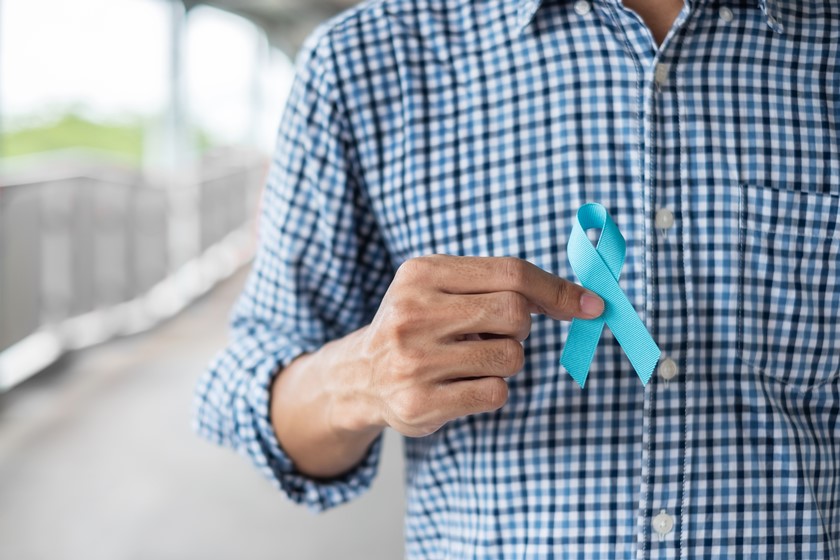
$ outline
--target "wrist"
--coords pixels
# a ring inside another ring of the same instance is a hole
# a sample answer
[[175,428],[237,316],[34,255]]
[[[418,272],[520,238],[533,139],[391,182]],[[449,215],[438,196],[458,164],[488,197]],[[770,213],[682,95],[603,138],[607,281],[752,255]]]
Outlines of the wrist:
[[364,355],[362,341],[367,327],[364,327],[326,345],[320,350],[324,352],[325,366],[321,371],[323,376],[323,386],[328,394],[327,421],[332,432],[343,437],[351,437],[355,435],[367,438],[378,435],[387,424],[383,418],[378,400],[371,388],[371,374],[369,362]]

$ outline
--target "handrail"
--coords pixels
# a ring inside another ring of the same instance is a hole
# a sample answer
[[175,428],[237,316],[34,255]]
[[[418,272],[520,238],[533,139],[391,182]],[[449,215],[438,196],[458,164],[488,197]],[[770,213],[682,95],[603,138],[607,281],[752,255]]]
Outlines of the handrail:
[[[225,160],[209,161],[193,182],[166,188],[166,180],[116,168],[82,166],[58,176],[45,173],[40,181],[20,173],[0,181],[5,191],[0,191],[0,393],[8,389],[52,363],[65,352],[98,343],[112,337],[141,331],[176,313],[251,258],[256,201],[265,173],[265,159],[256,155],[238,153]],[[172,203],[173,192],[194,191],[195,250],[183,264],[174,263],[169,227],[178,206]]]

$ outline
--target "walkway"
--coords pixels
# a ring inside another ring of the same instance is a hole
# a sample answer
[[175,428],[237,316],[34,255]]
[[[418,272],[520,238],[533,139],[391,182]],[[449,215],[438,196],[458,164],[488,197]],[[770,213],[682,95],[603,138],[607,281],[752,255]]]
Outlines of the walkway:
[[18,560],[47,559],[111,560],[258,559],[393,559],[402,557],[402,463],[399,439],[389,433],[379,477],[372,491],[357,501],[317,517],[288,502],[239,455],[215,447],[194,436],[190,428],[192,389],[203,367],[226,340],[226,316],[245,277],[241,272],[180,316],[150,333],[120,340],[73,355],[0,398],[0,558]]

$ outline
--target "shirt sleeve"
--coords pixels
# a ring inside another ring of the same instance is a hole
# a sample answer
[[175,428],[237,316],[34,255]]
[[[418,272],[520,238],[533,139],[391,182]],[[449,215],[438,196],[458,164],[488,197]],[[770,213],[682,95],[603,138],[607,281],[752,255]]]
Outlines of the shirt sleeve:
[[381,438],[376,440],[361,463],[345,475],[329,480],[315,480],[300,473],[277,442],[269,417],[270,388],[275,374],[301,353],[309,352],[364,325],[371,320],[393,276],[393,267],[366,197],[352,133],[346,117],[329,46],[329,35],[310,37],[297,60],[295,81],[282,117],[276,148],[262,199],[258,249],[250,275],[231,315],[231,338],[226,348],[215,358],[197,384],[194,426],[199,435],[247,455],[289,498],[318,512],[356,497],[369,487],[377,471]]

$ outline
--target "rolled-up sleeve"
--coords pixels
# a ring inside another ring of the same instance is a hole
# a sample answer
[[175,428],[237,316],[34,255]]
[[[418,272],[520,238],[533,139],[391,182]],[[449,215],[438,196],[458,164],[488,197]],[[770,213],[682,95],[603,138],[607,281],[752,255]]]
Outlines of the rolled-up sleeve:
[[276,148],[262,200],[258,248],[252,271],[232,313],[230,342],[211,363],[197,385],[194,425],[197,432],[211,441],[231,447],[248,456],[290,498],[318,512],[351,499],[369,487],[376,473],[381,439],[376,440],[361,463],[345,475],[329,480],[314,480],[299,472],[277,442],[269,417],[270,390],[274,375],[301,353],[309,352],[370,322],[393,276],[393,267],[365,193],[363,177],[331,55],[329,33],[316,33],[307,42],[297,60],[296,78],[281,121]]

